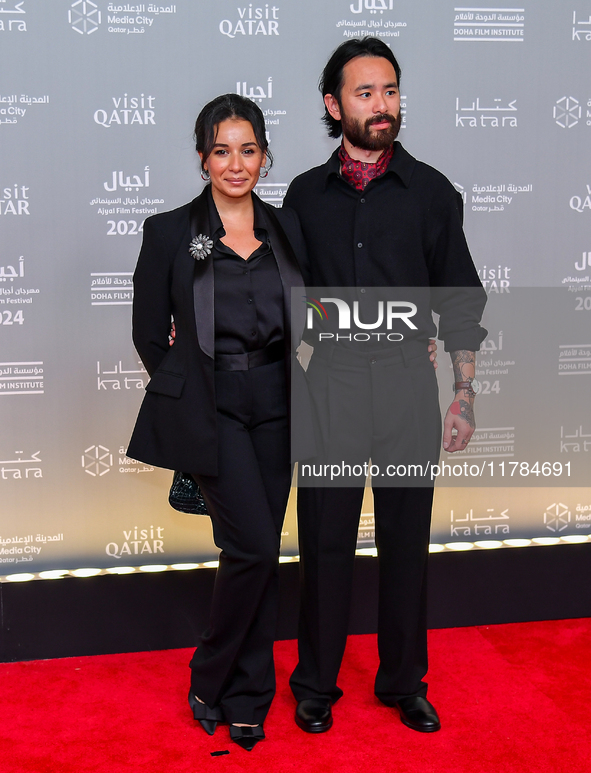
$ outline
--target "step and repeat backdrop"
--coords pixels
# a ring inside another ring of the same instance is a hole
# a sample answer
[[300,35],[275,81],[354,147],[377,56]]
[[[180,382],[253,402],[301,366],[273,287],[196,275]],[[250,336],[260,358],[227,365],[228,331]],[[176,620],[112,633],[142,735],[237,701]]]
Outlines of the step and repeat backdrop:
[[[264,113],[276,165],[257,192],[278,207],[293,176],[324,161],[336,146],[324,134],[318,77],[331,51],[344,40],[372,34],[390,44],[402,66],[402,143],[415,156],[446,173],[464,199],[466,231],[476,265],[491,301],[485,323],[490,331],[477,365],[484,392],[477,399],[479,429],[464,457],[442,460],[464,466],[464,486],[438,486],[433,523],[433,543],[587,536],[591,531],[591,492],[583,477],[591,458],[591,413],[588,400],[591,368],[591,0],[537,0],[520,7],[458,7],[450,0],[282,0],[240,3],[235,0],[176,0],[174,4],[112,3],[105,0],[0,0],[0,424],[0,575],[56,569],[207,561],[216,557],[208,519],[175,513],[166,502],[171,473],[127,459],[126,447],[148,378],[130,341],[132,278],[146,216],[182,205],[202,189],[191,131],[199,108],[219,93],[236,92],[256,101]],[[298,553],[293,498],[286,519],[282,548],[287,556]],[[372,505],[368,494],[359,535],[360,547],[373,546]],[[440,349],[442,405],[451,395],[448,357]],[[577,466],[578,476],[545,474],[543,463]],[[474,464],[496,474],[496,479],[469,480]],[[554,288],[554,294],[518,295],[520,288]],[[501,462],[514,478],[506,487],[500,478]]]

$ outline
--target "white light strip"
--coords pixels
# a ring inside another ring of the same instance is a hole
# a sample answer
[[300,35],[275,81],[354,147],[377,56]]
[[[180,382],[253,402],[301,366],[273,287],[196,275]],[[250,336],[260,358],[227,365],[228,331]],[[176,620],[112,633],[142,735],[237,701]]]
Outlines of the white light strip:
[[[38,573],[19,573],[0,576],[0,582],[24,582],[32,580],[45,580],[66,579],[70,577],[84,578],[102,575],[120,575],[136,573],[158,573],[168,571],[182,571],[217,568],[220,563],[216,560],[197,563],[185,563],[134,566],[126,566],[103,568],[82,568],[73,570],[59,569],[42,571]],[[450,542],[443,544],[433,543],[429,544],[429,553],[454,552],[508,548],[537,547],[553,545],[581,544],[591,541],[591,535],[568,535],[561,537],[551,537],[517,538],[502,540],[480,540],[473,542]],[[355,555],[377,557],[376,547],[364,547],[356,550]],[[279,557],[280,564],[299,562],[299,555]]]
[[81,569],[72,570],[71,573],[74,577],[91,577],[96,576],[102,574],[102,569],[98,568],[79,568]]
[[70,574],[69,570],[55,569],[57,570],[50,570],[41,572],[40,571],[38,575],[39,579],[61,579],[65,577]]

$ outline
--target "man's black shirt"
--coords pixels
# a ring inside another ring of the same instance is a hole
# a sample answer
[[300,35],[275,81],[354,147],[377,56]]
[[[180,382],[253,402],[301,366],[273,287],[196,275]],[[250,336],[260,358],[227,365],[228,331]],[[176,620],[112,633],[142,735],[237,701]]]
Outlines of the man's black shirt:
[[[486,297],[470,255],[462,227],[462,204],[460,195],[440,172],[414,158],[396,141],[393,156],[385,174],[369,183],[365,190],[359,192],[341,178],[338,148],[326,163],[294,178],[283,203],[298,214],[308,250],[309,265],[303,267],[306,285],[316,287],[390,287],[473,288],[468,291],[440,292],[433,293],[431,306],[440,316],[439,335],[444,341],[446,351],[478,350],[486,332],[479,324]],[[428,331],[430,323],[426,321],[421,330]]]

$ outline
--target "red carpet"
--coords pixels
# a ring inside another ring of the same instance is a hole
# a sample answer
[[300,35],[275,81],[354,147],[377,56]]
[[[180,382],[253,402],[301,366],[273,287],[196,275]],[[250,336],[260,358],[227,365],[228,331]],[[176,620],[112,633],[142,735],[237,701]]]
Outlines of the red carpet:
[[[360,771],[367,768],[404,773],[562,773],[591,770],[591,726],[588,707],[591,694],[591,619],[584,619],[431,631],[430,636],[431,667],[429,696],[440,712],[443,730],[431,735],[419,734],[403,726],[393,711],[379,704],[370,691],[377,663],[375,636],[351,636],[339,682],[346,693],[334,708],[335,725],[330,732],[316,736],[303,734],[292,722],[294,703],[286,683],[296,657],[295,641],[276,644],[278,694],[265,725],[267,738],[249,754],[230,742],[227,726],[220,726],[212,739],[191,718],[187,703],[189,649],[0,665],[3,697],[0,727],[0,773],[83,773],[90,770],[111,773],[196,773],[200,771],[286,771],[291,773]],[[211,758],[210,751],[229,749],[231,754]]]

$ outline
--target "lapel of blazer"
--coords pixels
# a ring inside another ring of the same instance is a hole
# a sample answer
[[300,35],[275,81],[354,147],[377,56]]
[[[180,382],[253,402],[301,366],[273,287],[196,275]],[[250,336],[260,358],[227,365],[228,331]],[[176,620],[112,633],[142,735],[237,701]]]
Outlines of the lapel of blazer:
[[[215,350],[214,337],[214,282],[213,259],[210,254],[203,259],[194,261],[193,280],[193,302],[198,341],[201,349],[207,356],[213,359]],[[190,214],[190,240],[199,235],[204,235],[211,239],[211,230],[209,218],[208,195],[208,187],[191,203]],[[189,242],[181,246],[188,254],[189,248]]]
[[291,352],[295,355],[295,349],[299,346],[304,328],[306,307],[303,303],[292,304],[292,288],[305,286],[292,248],[275,214],[271,205],[266,205],[253,193],[254,205],[261,223],[268,233],[279,271],[283,288],[284,308],[284,320],[287,328],[290,332]]

